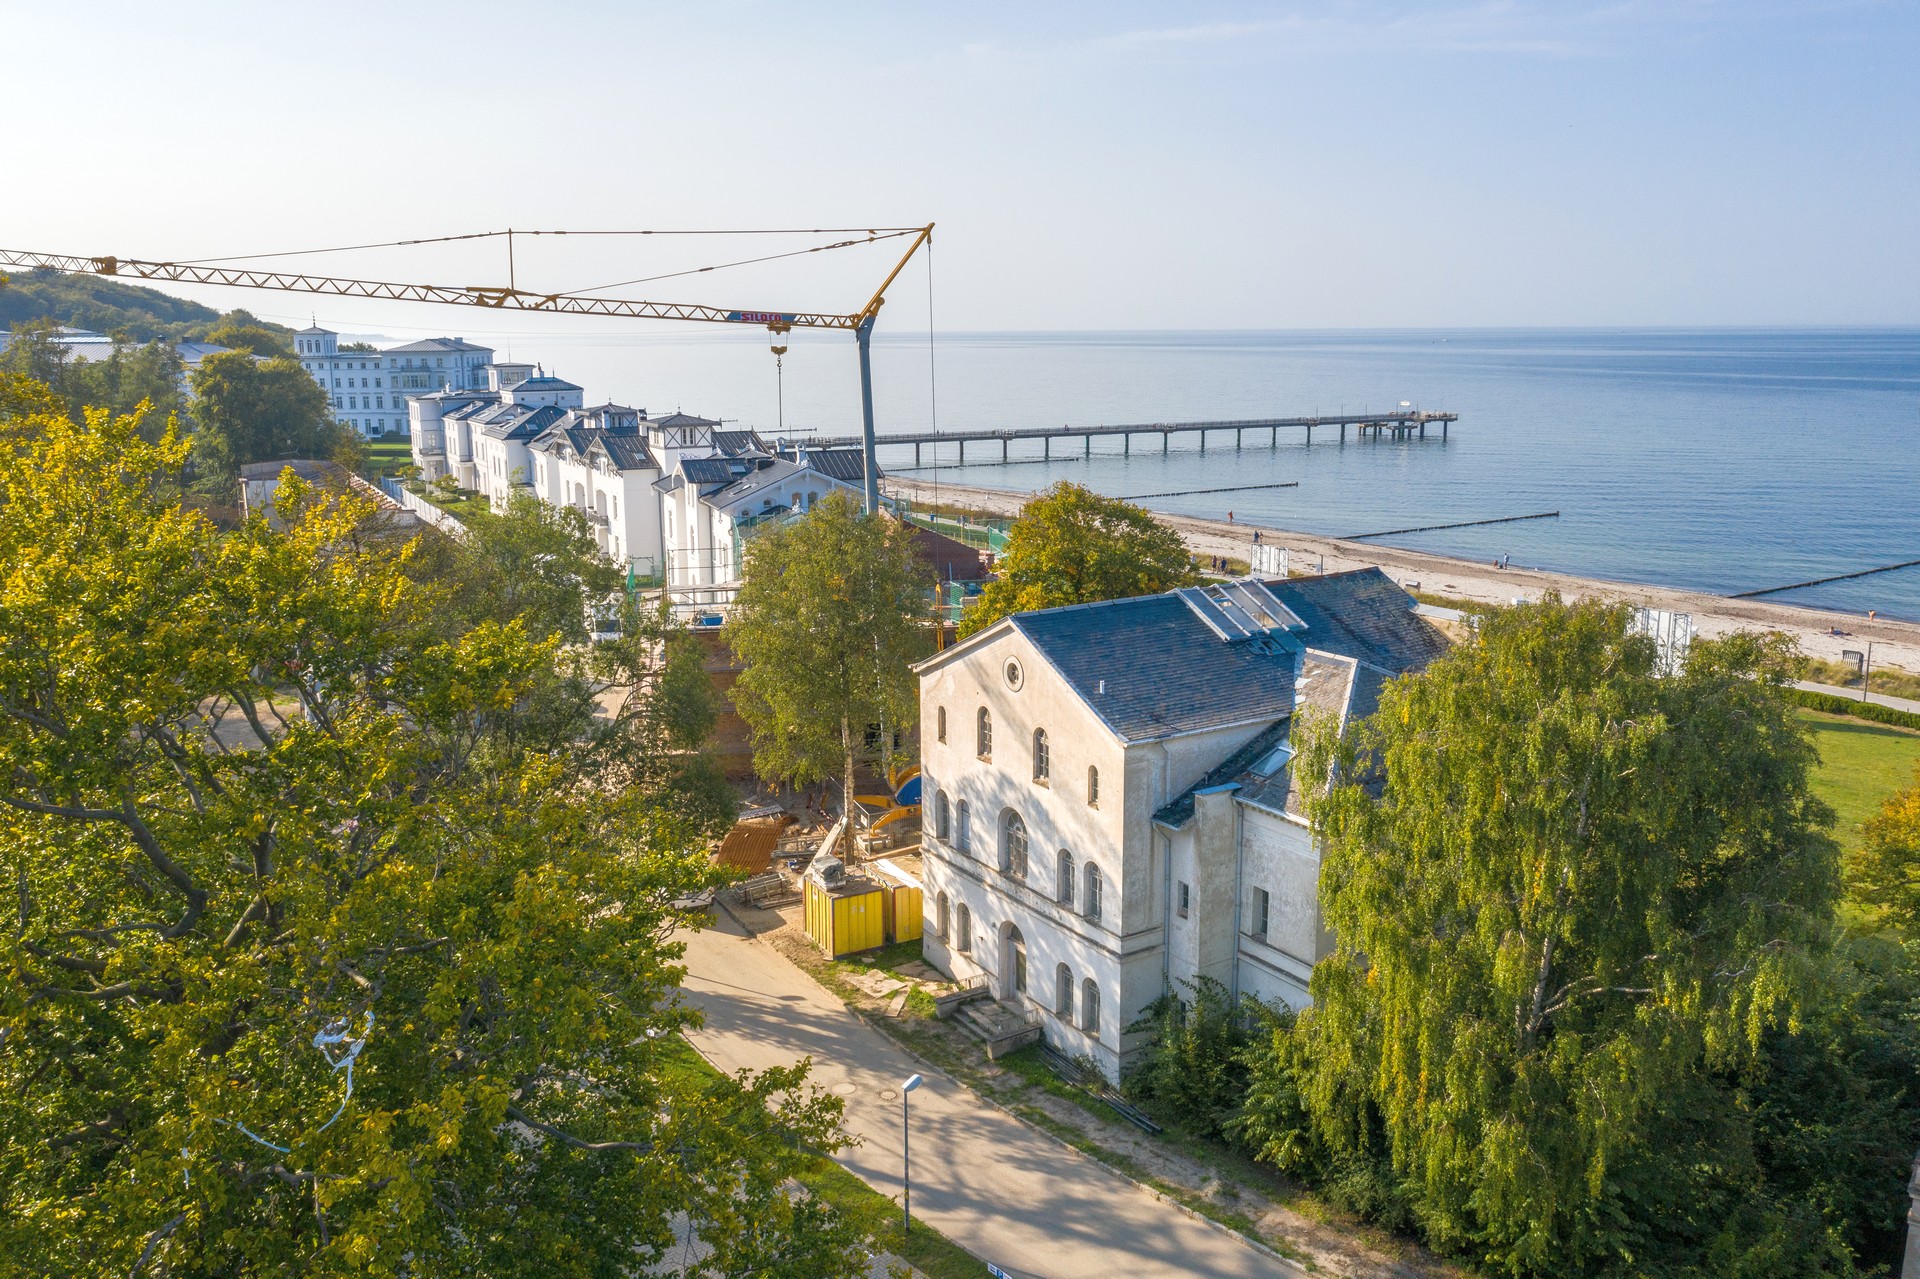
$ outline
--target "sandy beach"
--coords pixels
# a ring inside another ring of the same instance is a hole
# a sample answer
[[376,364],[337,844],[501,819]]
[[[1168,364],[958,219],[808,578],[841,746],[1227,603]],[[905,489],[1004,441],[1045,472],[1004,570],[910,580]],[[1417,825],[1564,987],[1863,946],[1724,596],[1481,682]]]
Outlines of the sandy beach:
[[[1248,560],[1255,530],[1265,543],[1286,546],[1294,571],[1324,567],[1329,572],[1376,565],[1407,589],[1481,603],[1505,604],[1553,590],[1570,599],[1595,597],[1690,614],[1697,634],[1717,636],[1744,630],[1777,630],[1791,635],[1808,656],[1837,661],[1843,649],[1861,650],[1870,639],[1875,663],[1920,672],[1920,624],[1774,603],[1763,599],[1741,599],[1637,583],[1590,578],[1511,565],[1503,570],[1491,564],[1241,522],[1235,523],[1156,513],[1158,520],[1181,533],[1195,554]],[[1015,515],[1032,493],[942,482],[937,486],[937,500],[1000,515]],[[887,492],[925,503],[936,499],[935,485],[909,477],[888,477],[884,483]]]

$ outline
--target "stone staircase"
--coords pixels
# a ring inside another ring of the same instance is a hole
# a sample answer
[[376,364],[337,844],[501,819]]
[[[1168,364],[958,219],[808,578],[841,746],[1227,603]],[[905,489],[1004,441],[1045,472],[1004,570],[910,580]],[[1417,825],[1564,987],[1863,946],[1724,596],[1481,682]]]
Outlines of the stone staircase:
[[1027,1011],[1009,1006],[990,997],[983,989],[979,997],[960,1004],[954,1011],[954,1020],[984,1042],[991,1060],[1042,1039],[1042,1029],[1037,1017]]

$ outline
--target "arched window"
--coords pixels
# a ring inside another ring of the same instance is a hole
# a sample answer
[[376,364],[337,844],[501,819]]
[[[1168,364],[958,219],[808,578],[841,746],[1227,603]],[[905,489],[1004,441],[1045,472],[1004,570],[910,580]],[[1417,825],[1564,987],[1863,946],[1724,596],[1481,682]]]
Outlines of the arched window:
[[1027,830],[1023,819],[1010,809],[1003,814],[1002,825],[1002,845],[1001,868],[1009,877],[1025,881],[1028,871],[1028,839]]
[[1090,863],[1085,866],[1083,905],[1084,914],[1089,920],[1100,921],[1102,906],[1102,877],[1098,866]]
[[1090,765],[1087,776],[1087,805],[1097,807],[1099,799],[1099,776],[1097,768]]
[[1047,732],[1044,728],[1036,728],[1033,735],[1032,751],[1033,777],[1035,781],[1045,782],[1050,777],[1050,751]]
[[977,747],[976,754],[983,759],[991,757],[992,747],[992,723],[990,713],[986,707],[978,709],[976,727]]
[[947,939],[951,936],[949,931],[951,922],[949,895],[943,891],[937,897],[937,935],[943,939]]
[[944,842],[950,839],[950,801],[946,792],[940,791],[936,794],[935,811],[935,829],[936,837]]
[[945,706],[937,707],[936,718],[936,735],[938,741],[944,743],[947,739],[947,714]]
[[1059,963],[1056,969],[1056,1014],[1071,1023],[1073,1016],[1074,992],[1074,979],[1071,971],[1066,963]]
[[1056,893],[1058,904],[1071,908],[1074,898],[1074,865],[1072,856],[1067,850],[1061,849],[1057,855]]
[[957,845],[961,852],[972,852],[970,809],[969,801],[961,800],[958,804],[957,833]]
[[970,908],[963,902],[957,908],[957,930],[955,941],[958,950],[962,953],[971,953],[971,919]]
[[1082,989],[1081,1027],[1088,1035],[1097,1038],[1099,1034],[1099,1020],[1100,1000],[1099,989],[1093,979],[1089,978],[1084,981]]

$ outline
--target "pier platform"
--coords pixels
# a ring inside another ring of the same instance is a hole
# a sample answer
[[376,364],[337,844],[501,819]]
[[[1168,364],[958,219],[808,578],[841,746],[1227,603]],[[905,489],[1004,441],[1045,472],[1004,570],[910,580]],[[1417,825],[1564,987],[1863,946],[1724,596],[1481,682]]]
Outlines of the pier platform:
[[[890,433],[876,437],[877,448],[913,446],[915,465],[920,465],[923,446],[958,445],[960,462],[966,462],[967,446],[1000,444],[1003,462],[1011,460],[1011,448],[1016,442],[1041,441],[1043,458],[1050,458],[1053,442],[1080,440],[1088,457],[1093,439],[1121,437],[1124,453],[1130,454],[1133,436],[1160,437],[1163,453],[1168,452],[1173,436],[1198,434],[1201,452],[1205,450],[1209,435],[1232,434],[1235,447],[1243,446],[1247,432],[1268,432],[1270,445],[1277,445],[1279,430],[1304,430],[1307,444],[1312,442],[1314,430],[1337,430],[1343,443],[1350,429],[1361,438],[1425,438],[1429,427],[1437,425],[1444,440],[1457,413],[1401,410],[1390,412],[1211,421],[1169,422]],[[856,436],[800,437],[791,442],[819,448],[861,447],[862,439]]]

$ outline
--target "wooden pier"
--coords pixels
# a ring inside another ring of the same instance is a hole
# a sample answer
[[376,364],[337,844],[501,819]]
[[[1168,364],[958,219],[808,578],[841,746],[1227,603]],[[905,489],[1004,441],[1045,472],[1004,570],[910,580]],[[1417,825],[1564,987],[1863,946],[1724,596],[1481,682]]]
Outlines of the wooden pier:
[[[1169,451],[1173,435],[1198,433],[1201,452],[1205,452],[1209,433],[1232,432],[1235,448],[1243,446],[1245,432],[1269,432],[1269,445],[1277,445],[1280,429],[1303,429],[1310,445],[1315,430],[1337,430],[1343,443],[1350,428],[1361,438],[1426,438],[1428,426],[1438,426],[1444,440],[1457,413],[1404,410],[1389,412],[1238,420],[1148,423],[975,430],[909,432],[877,436],[876,446],[913,446],[915,466],[920,466],[923,446],[950,443],[958,445],[960,462],[965,463],[967,444],[1001,444],[1002,462],[1011,461],[1011,444],[1022,441],[1041,441],[1043,459],[1050,459],[1053,441],[1082,440],[1084,454],[1089,457],[1094,438],[1121,437],[1124,454],[1130,455],[1132,436],[1160,436],[1163,454]],[[791,442],[819,448],[860,447],[861,436],[839,437],[804,437]]]

